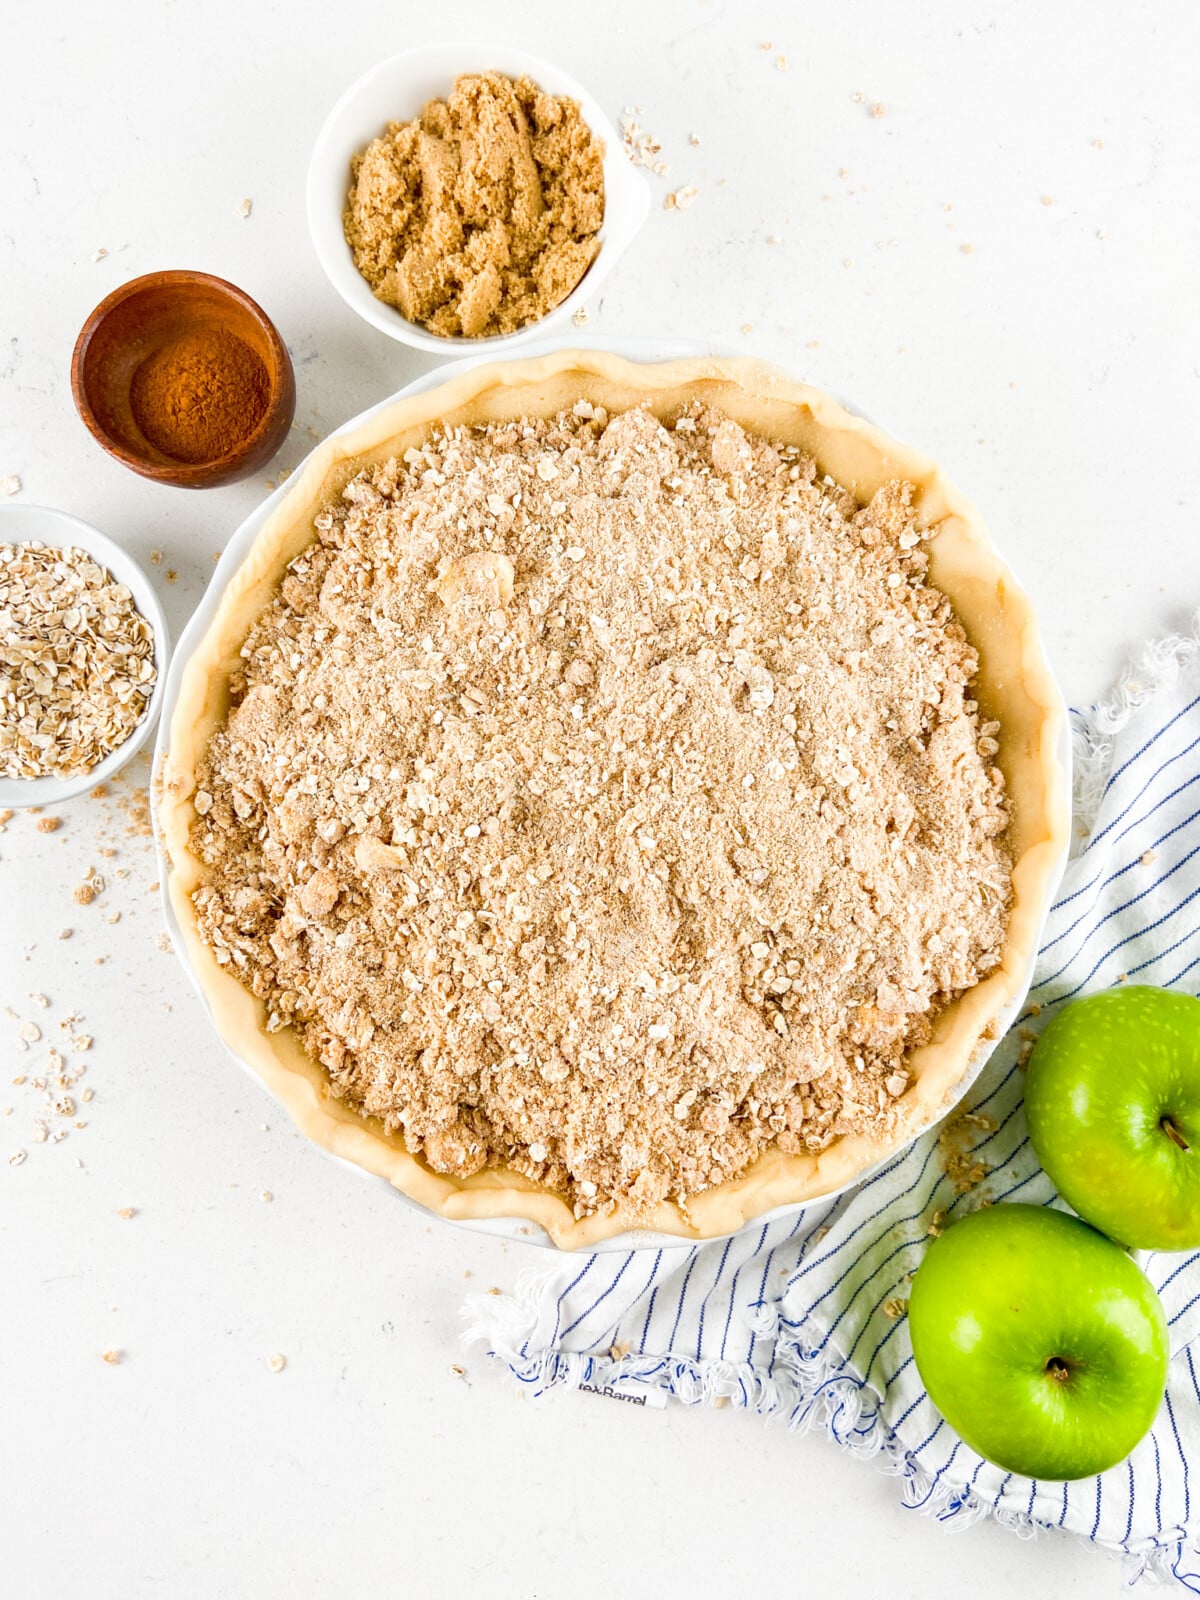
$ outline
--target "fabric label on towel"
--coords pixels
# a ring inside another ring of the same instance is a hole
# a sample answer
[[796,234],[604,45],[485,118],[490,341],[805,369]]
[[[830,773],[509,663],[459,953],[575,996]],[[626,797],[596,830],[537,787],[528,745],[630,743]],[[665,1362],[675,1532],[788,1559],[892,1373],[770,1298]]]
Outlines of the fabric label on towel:
[[580,1392],[591,1394],[622,1402],[628,1405],[658,1409],[664,1409],[667,1404],[668,1396],[665,1391],[647,1386],[641,1387],[636,1391],[619,1388],[609,1384],[583,1382],[578,1385]]

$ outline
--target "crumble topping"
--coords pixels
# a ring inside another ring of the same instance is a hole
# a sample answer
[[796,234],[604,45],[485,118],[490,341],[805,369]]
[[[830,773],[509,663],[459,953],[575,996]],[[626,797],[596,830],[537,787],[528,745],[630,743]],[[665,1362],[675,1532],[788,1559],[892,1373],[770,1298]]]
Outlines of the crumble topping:
[[982,721],[969,691],[978,660],[945,595],[926,583],[927,555],[906,484],[890,483],[863,508],[797,449],[750,436],[721,413],[693,405],[664,426],[644,408],[611,415],[583,400],[558,417],[436,432],[423,447],[355,477],[327,510],[245,642],[227,719],[198,767],[192,846],[208,868],[194,907],[215,958],[265,1003],[268,1030],[291,1026],[328,1074],[331,1093],[381,1121],[434,1169],[461,1176],[504,1164],[566,1193],[579,1216],[625,1201],[639,1211],[737,1176],[766,1147],[819,1152],[842,1134],[886,1131],[909,1081],[906,1059],[947,1003],[999,963],[1011,893],[996,723]]

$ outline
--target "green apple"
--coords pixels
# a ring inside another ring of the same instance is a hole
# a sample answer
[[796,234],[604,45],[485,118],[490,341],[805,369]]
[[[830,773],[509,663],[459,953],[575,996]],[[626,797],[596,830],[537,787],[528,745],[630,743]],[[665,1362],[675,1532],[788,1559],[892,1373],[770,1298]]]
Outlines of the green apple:
[[1034,1150],[1058,1192],[1085,1220],[1130,1248],[1175,1251],[1200,1249],[1200,999],[1148,986],[1121,987],[1073,1002],[1046,1027],[1028,1063],[1024,1105]]
[[1134,1261],[1116,1244],[1076,1218],[1044,1207],[1013,1203],[978,1210],[952,1225],[930,1245],[911,1287],[908,1315],[915,1361],[930,1399],[971,1448],[1005,1470],[1043,1479],[1060,1480],[1094,1475],[1122,1460],[1150,1428],[1164,1393],[1169,1351],[1165,1313],[1155,1291]]

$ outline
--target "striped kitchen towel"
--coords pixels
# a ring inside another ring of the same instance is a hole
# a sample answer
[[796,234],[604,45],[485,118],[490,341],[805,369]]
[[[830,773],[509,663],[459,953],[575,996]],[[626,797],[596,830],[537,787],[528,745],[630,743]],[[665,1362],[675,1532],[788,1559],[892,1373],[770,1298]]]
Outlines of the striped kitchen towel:
[[[467,1306],[471,1331],[532,1395],[565,1386],[588,1386],[645,1404],[726,1402],[761,1415],[779,1414],[797,1431],[821,1426],[837,1443],[901,1476],[904,1502],[959,1528],[988,1515],[1022,1532],[1056,1527],[1127,1554],[1133,1577],[1149,1571],[1200,1593],[1200,1346],[1200,1256],[1150,1254],[1143,1263],[1166,1304],[1173,1351],[1168,1392],[1154,1429],[1125,1463],[1096,1478],[1068,1483],[1033,1481],[984,1463],[941,1419],[920,1385],[903,1312],[904,1299],[936,1213],[951,1221],[972,1199],[955,1193],[934,1131],[848,1195],[709,1245],[571,1257],[522,1281],[513,1297],[478,1297]],[[985,1164],[989,1196],[1051,1205],[1057,1198],[1032,1154],[1022,1112],[1021,1043],[1072,997],[1128,981],[1200,990],[1200,615],[1194,635],[1151,646],[1104,706],[1074,713],[1077,839],[1038,960],[1030,1005],[968,1096],[979,1121],[956,1124],[955,1155]]]

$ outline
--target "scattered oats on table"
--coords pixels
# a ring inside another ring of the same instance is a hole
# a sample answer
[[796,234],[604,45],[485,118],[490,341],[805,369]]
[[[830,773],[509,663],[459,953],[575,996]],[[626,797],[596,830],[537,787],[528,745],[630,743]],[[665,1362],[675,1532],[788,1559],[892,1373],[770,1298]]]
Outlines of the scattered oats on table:
[[619,120],[619,127],[624,147],[631,162],[636,166],[642,166],[659,176],[665,176],[669,170],[668,164],[661,156],[662,147],[659,141],[646,132],[639,120],[642,113],[639,108],[626,107]]
[[0,475],[0,494],[9,497],[17,495],[21,491],[22,482],[19,476],[15,474]]
[[699,191],[696,185],[689,184],[667,194],[664,198],[664,209],[681,211],[690,207],[698,197]]

